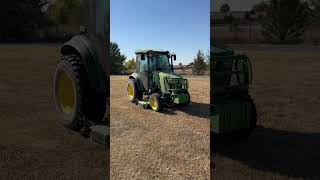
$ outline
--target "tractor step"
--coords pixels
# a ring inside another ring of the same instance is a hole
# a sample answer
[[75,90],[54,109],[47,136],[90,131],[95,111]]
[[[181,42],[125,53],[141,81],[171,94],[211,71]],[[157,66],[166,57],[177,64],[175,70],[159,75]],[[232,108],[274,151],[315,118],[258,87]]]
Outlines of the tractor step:
[[94,125],[90,127],[91,131],[91,134],[90,134],[92,141],[93,141],[100,144],[105,145],[105,146],[109,144],[110,131],[108,127],[109,126],[101,125]]
[[138,101],[138,106],[145,109],[148,108],[149,103],[145,101]]

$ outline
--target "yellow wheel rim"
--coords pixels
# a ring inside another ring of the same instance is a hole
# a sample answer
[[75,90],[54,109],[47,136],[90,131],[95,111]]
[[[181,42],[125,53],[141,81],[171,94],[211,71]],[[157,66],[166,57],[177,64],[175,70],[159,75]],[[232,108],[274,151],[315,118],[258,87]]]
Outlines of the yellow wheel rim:
[[152,97],[149,101],[149,104],[152,109],[152,110],[156,110],[158,108],[158,104],[154,96],[153,99]]
[[70,77],[69,77],[63,70],[59,76],[57,84],[58,85],[57,89],[58,101],[63,112],[67,114],[69,114],[73,112],[74,106],[74,90],[73,83]]
[[127,93],[130,99],[131,97],[131,100],[134,96],[134,89],[131,84],[128,84],[127,91]]

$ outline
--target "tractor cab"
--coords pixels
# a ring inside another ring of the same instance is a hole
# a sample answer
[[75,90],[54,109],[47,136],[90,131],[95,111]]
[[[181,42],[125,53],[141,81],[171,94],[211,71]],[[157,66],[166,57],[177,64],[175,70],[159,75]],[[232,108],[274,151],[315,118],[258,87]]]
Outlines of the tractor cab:
[[[136,51],[136,58],[137,64],[136,73],[138,73],[142,81],[143,87],[147,90],[151,88],[154,88],[155,84],[153,84],[153,80],[160,72],[164,73],[168,73],[170,74],[174,73],[173,66],[173,60],[176,60],[176,55],[172,53],[171,55],[169,51],[157,50],[140,50]],[[160,87],[159,84],[158,87]]]

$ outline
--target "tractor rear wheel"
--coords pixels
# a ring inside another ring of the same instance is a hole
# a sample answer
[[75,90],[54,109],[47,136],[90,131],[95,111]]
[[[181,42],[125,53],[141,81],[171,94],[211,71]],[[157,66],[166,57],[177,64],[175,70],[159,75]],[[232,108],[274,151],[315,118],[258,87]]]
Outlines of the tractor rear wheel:
[[56,68],[54,79],[54,97],[57,111],[61,119],[62,124],[67,127],[74,130],[80,130],[83,125],[82,119],[84,115],[84,109],[85,111],[84,102],[84,98],[85,92],[84,90],[86,83],[85,75],[86,77],[85,71],[83,66],[80,62],[80,57],[73,55],[66,55],[68,56],[63,56],[61,60],[58,64]]
[[96,122],[102,121],[106,110],[106,93],[101,93],[97,94],[91,92],[89,84],[87,72],[79,57],[76,55],[63,55],[61,60],[57,65],[55,74],[54,79],[54,97],[57,111],[61,119],[61,122],[64,126],[73,130],[80,130],[84,125],[84,120],[88,120]]
[[161,97],[160,94],[156,93],[153,93],[149,98],[149,105],[151,108],[153,110],[157,112],[161,111],[162,107]]
[[130,102],[134,103],[138,100],[141,100],[141,96],[139,92],[137,83],[135,79],[130,79],[128,80],[127,89],[127,94]]

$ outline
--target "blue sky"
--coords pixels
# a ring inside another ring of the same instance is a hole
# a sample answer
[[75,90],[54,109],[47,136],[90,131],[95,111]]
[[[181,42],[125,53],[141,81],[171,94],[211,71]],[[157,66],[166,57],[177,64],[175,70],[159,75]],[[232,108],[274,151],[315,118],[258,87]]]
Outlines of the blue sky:
[[210,0],[125,0],[110,0],[111,5],[110,8],[110,21],[111,41],[118,44],[122,53],[126,55],[128,59],[135,58],[134,51],[141,48],[164,49],[171,51],[177,54],[177,61],[173,64],[178,64],[180,63],[187,64],[192,61],[199,49],[206,53],[209,49],[210,45]]

